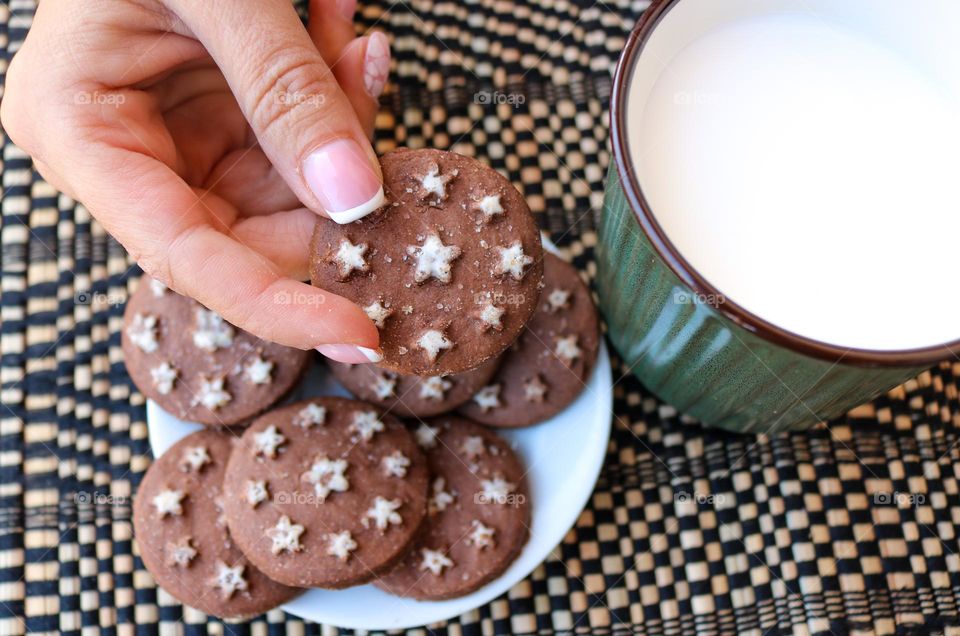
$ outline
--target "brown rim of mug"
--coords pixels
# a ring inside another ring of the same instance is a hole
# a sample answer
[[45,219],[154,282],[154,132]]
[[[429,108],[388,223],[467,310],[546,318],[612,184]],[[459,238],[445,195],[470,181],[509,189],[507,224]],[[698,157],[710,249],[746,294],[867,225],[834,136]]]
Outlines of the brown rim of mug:
[[876,367],[930,366],[956,355],[955,351],[960,351],[960,340],[923,348],[885,351],[842,347],[826,343],[785,330],[761,318],[726,298],[691,266],[670,241],[652,213],[628,157],[625,114],[629,78],[647,40],[660,21],[679,0],[656,0],[645,12],[629,36],[615,72],[612,91],[610,117],[612,146],[616,168],[621,177],[621,185],[643,231],[660,257],[677,276],[697,294],[706,299],[724,298],[722,303],[707,303],[730,320],[767,341],[812,357],[838,363]]

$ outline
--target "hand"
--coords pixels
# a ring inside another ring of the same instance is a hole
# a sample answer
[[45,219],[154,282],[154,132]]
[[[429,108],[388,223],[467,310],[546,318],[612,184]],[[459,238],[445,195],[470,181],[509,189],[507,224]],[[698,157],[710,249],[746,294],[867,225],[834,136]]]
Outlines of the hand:
[[78,4],[71,0],[43,0],[31,31],[9,67],[1,117],[10,138],[33,156],[38,171],[57,188],[80,202],[120,241],[147,273],[261,338],[300,348],[316,348],[330,357],[347,362],[378,361],[378,331],[361,309],[347,300],[300,282],[308,278],[308,245],[317,213],[345,223],[377,208],[384,198],[379,165],[368,141],[389,67],[389,46],[381,33],[355,39],[352,20],[356,0],[311,0],[308,34],[288,0],[95,0]]

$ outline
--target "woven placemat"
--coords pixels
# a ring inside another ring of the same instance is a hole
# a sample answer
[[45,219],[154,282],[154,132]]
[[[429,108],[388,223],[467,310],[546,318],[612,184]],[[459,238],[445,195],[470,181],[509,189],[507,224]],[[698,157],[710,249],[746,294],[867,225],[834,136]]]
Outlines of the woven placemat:
[[[615,425],[604,470],[588,507],[550,559],[500,600],[430,629],[438,633],[724,633],[937,633],[957,628],[960,587],[960,518],[957,362],[945,364],[840,420],[805,433],[752,437],[703,430],[654,398],[615,360]],[[0,634],[159,631],[269,633],[338,632],[276,611],[249,623],[224,624],[182,607],[155,586],[136,555],[131,535],[130,498],[150,461],[143,400],[123,369],[119,332],[125,294],[139,270],[83,208],[42,182],[26,156],[3,137],[0,337]],[[594,276],[593,248],[608,158],[607,125],[610,76],[627,33],[648,2],[455,0],[362,5],[359,26],[389,33],[396,61],[378,122],[378,151],[400,146],[447,148],[479,157],[503,172],[524,192],[543,227],[586,274]],[[0,41],[3,69],[24,38],[36,6],[28,0],[0,3]]]

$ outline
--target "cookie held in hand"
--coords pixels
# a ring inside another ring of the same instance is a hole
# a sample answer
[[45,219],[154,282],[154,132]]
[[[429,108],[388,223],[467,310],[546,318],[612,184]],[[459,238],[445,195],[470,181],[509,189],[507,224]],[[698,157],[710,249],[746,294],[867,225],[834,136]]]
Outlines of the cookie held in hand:
[[542,274],[542,255],[539,231],[522,195],[500,173],[476,160],[456,153],[430,149],[416,150],[402,149],[386,154],[381,159],[387,203],[380,210],[351,224],[339,225],[326,219],[318,219],[311,245],[311,276],[313,284],[360,304],[380,330],[383,367],[400,373],[423,376],[448,375],[471,370],[503,352],[516,338],[536,308]]
[[182,439],[151,465],[141,483],[134,505],[134,533],[143,563],[159,585],[180,601],[206,613],[225,618],[240,618],[258,615],[292,599],[303,591],[273,581],[251,564],[231,539],[223,515],[223,481],[229,456],[236,438],[232,433],[209,429],[196,432]]
[[173,292],[157,281],[145,276],[126,305],[122,344],[127,369],[138,389],[168,412],[183,420],[214,426],[230,426],[244,422],[270,406],[288,393],[300,378],[308,363],[311,353],[264,341],[232,325],[196,301]]

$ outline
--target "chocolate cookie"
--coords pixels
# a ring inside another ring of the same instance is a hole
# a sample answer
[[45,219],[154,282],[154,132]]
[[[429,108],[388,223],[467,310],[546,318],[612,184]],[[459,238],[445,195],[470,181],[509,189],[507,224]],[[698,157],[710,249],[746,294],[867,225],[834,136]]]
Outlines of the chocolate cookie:
[[468,400],[494,376],[500,359],[495,358],[470,371],[453,375],[424,377],[400,374],[368,364],[349,364],[330,361],[329,365],[334,376],[352,393],[360,399],[378,405],[388,412],[401,417],[430,417],[451,411]]
[[[530,521],[530,502],[522,464],[507,442],[490,430],[464,418],[444,417],[421,424],[417,437],[428,446],[426,452],[432,480],[427,518],[418,541],[397,567],[376,581],[375,585],[395,595],[425,600],[442,600],[469,594],[500,575],[519,554],[528,537]],[[433,428],[433,435],[427,434],[424,428]]]
[[500,174],[476,160],[452,152],[402,149],[386,154],[381,160],[388,204],[355,223],[340,225],[326,219],[318,219],[311,245],[311,274],[313,284],[357,302],[380,329],[383,367],[405,374],[428,376],[461,373],[499,355],[513,342],[536,308],[542,272],[540,235],[522,195]]
[[193,300],[173,292],[157,281],[144,276],[138,288],[129,300],[125,311],[122,347],[128,372],[140,391],[167,411],[183,420],[216,426],[230,426],[251,418],[283,397],[298,381],[309,361],[310,353],[261,340],[223,320],[220,316]]
[[544,287],[538,308],[523,334],[505,356],[492,382],[483,388],[459,409],[461,413],[484,424],[501,427],[519,427],[533,424],[552,417],[568,406],[582,391],[596,361],[599,345],[599,329],[598,316],[588,288],[571,265],[548,253],[544,260]]
[[250,617],[263,613],[297,596],[302,590],[276,583],[253,566],[231,540],[222,512],[224,475],[235,437],[232,433],[209,429],[196,432],[182,439],[151,465],[141,482],[134,504],[134,534],[145,566],[160,586],[177,599],[208,614],[228,618]]
[[367,582],[396,563],[410,546],[424,517],[428,482],[427,464],[409,431],[399,421],[362,402],[327,396],[297,403],[261,416],[247,429],[233,453],[227,470],[225,514],[234,540],[253,563],[278,582],[304,587],[340,588]]

